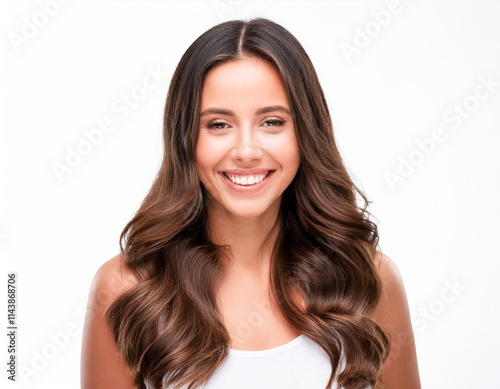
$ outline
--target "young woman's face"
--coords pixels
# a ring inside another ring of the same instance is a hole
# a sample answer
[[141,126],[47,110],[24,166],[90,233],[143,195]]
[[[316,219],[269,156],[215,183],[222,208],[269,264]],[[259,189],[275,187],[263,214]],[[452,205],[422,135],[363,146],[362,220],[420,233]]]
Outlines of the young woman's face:
[[199,135],[196,150],[197,167],[201,181],[210,194],[209,204],[223,208],[233,215],[248,217],[261,215],[273,206],[279,205],[282,194],[296,175],[299,165],[299,152],[288,100],[278,72],[267,61],[254,57],[218,65],[207,73],[203,87],[201,102]]

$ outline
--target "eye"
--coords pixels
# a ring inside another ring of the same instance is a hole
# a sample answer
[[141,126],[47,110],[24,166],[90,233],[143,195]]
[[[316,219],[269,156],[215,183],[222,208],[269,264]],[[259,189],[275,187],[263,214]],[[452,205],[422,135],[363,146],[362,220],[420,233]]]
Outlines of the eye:
[[226,124],[228,123],[220,122],[211,122],[206,125],[207,128],[212,129],[220,129],[218,130],[225,129]]
[[285,123],[285,121],[280,119],[270,119],[266,121],[263,123],[267,124],[266,126],[274,127],[284,125]]

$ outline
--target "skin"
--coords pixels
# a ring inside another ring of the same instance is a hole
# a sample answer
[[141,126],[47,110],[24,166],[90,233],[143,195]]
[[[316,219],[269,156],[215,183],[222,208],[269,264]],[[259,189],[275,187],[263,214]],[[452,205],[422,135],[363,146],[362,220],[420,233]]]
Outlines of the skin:
[[[208,191],[207,210],[210,237],[216,244],[230,244],[232,254],[227,263],[227,270],[218,292],[218,301],[226,327],[232,338],[231,349],[259,350],[276,347],[296,338],[299,334],[283,318],[268,293],[269,285],[270,250],[276,233],[262,251],[257,250],[276,219],[282,194],[295,175],[300,164],[299,155],[292,119],[286,111],[278,110],[256,114],[257,109],[277,105],[290,109],[280,77],[273,67],[259,58],[246,58],[217,66],[208,73],[204,84],[201,101],[201,113],[211,108],[230,110],[232,114],[211,112],[200,117],[199,137],[196,150],[197,166],[201,181]],[[126,266],[121,255],[117,255],[99,268],[92,282],[83,335],[81,367],[82,389],[134,389],[133,378],[118,350],[110,329],[104,317],[104,311],[116,298],[137,283],[135,276]],[[383,293],[372,317],[390,332],[394,346],[383,370],[383,387],[387,389],[420,389],[420,385],[414,339],[407,299],[401,275],[395,263],[385,255],[381,253],[374,259],[383,283]],[[272,169],[276,171],[263,189],[254,193],[238,193],[229,188],[218,172],[222,170],[254,168]],[[239,336],[236,323],[239,319],[255,312],[256,303],[271,309],[260,310],[264,319],[260,326],[252,329],[250,337]],[[207,126],[215,122],[223,123],[211,128]],[[298,295],[298,303],[303,306],[303,299]],[[284,121],[283,125],[277,125],[276,119]]]

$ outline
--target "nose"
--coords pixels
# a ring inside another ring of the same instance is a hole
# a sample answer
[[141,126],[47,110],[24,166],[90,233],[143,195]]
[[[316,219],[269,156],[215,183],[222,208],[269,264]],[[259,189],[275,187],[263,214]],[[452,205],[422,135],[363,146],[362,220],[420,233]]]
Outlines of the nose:
[[233,159],[243,163],[247,163],[252,162],[258,160],[262,158],[262,150],[259,144],[255,133],[250,126],[245,126],[244,128],[240,128],[240,130],[235,138],[235,143],[231,151],[231,156]]

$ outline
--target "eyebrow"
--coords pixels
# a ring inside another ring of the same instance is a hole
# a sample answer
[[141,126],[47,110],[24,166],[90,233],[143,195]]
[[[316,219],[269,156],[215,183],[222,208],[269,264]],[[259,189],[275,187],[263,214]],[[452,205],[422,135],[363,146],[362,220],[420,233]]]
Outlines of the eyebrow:
[[[281,111],[290,115],[290,111],[286,107],[279,105],[273,105],[261,108],[260,108],[255,111],[255,115],[258,115],[276,111]],[[221,114],[234,117],[235,115],[234,111],[226,109],[220,108],[208,108],[201,112],[200,117],[210,114]]]

